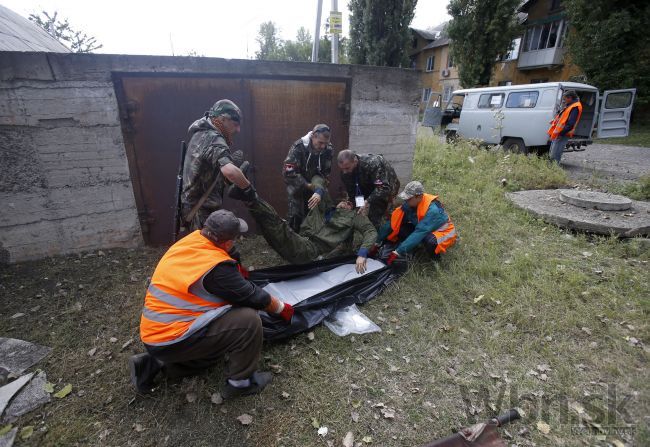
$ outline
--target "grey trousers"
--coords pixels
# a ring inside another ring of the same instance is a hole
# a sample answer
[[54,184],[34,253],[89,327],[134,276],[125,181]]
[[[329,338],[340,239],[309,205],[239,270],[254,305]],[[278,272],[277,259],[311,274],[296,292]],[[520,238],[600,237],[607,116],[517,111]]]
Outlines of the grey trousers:
[[263,332],[261,320],[256,310],[248,307],[234,307],[201,330],[184,340],[167,346],[157,346],[145,345],[149,354],[164,363],[163,372],[168,378],[174,378],[195,375],[214,365],[224,357],[225,361],[224,371],[226,378],[237,380],[248,378],[256,371],[261,354],[263,339]]

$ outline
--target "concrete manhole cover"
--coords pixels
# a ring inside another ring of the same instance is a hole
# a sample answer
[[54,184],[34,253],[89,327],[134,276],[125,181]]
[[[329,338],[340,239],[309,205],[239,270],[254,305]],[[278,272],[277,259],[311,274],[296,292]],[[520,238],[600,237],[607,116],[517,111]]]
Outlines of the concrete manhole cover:
[[531,190],[509,193],[505,196],[517,206],[541,218],[547,222],[566,228],[593,233],[608,235],[613,234],[621,237],[650,236],[650,203],[648,202],[630,200],[630,205],[627,209],[619,211],[615,210],[600,210],[590,207],[576,206],[560,199],[560,193],[569,190]]
[[623,196],[599,192],[574,190],[575,189],[563,189],[558,191],[560,201],[584,208],[596,209],[606,211],[621,211],[630,209],[633,201]]

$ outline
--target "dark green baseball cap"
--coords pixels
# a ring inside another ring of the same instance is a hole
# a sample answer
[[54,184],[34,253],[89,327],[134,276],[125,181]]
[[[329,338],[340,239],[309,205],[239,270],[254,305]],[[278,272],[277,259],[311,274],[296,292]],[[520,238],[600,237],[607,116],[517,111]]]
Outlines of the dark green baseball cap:
[[208,112],[208,116],[212,117],[216,117],[222,115],[226,115],[234,121],[241,122],[242,118],[242,113],[239,107],[235,103],[227,99],[223,99],[218,101],[212,106]]

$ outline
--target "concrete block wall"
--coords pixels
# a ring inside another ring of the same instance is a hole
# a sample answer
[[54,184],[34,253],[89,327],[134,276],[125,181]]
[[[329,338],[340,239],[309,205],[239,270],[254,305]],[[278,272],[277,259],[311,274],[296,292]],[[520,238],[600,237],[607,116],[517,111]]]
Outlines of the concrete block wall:
[[420,100],[419,73],[393,69],[382,69],[352,66],[352,95],[349,144],[350,148],[360,153],[378,153],[384,155],[394,168],[403,186],[411,179],[418,118],[417,112]]
[[0,184],[0,262],[13,262],[40,258],[53,255],[120,246],[132,247],[143,244],[122,136],[114,90],[110,81],[57,80],[43,54],[40,58],[27,58],[24,65],[18,64],[14,73],[9,73],[4,63],[0,72],[0,161],[2,168]]
[[383,154],[394,165],[403,185],[410,180],[416,132],[420,87],[419,72],[390,68],[342,65],[232,60],[208,58],[0,52],[0,161],[2,168],[0,186],[0,262],[15,262],[59,254],[121,246],[134,247],[142,244],[141,230],[129,172],[112,77],[113,72],[157,73],[253,77],[257,76],[326,77],[352,79],[349,146],[356,151]]

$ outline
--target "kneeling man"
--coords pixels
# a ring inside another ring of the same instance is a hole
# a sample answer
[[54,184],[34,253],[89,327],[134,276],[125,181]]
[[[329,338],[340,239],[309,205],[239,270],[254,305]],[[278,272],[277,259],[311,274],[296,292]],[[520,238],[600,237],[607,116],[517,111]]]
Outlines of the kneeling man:
[[197,230],[176,242],[165,254],[156,267],[146,294],[140,325],[140,333],[147,352],[132,356],[129,362],[132,382],[138,393],[152,392],[155,377],[161,371],[169,378],[193,375],[214,364],[222,358],[226,359],[224,370],[226,377],[221,393],[224,399],[260,392],[272,379],[271,373],[256,371],[262,348],[263,332],[258,310],[264,310],[289,322],[293,314],[292,306],[272,296],[243,277],[238,262],[233,255],[234,239],[248,229],[246,222],[226,210],[218,210],[209,215],[202,230]]
[[388,265],[396,259],[411,253],[418,247],[423,247],[426,252],[434,258],[443,253],[456,242],[457,236],[454,226],[437,196],[425,193],[423,185],[417,181],[409,182],[399,196],[404,202],[401,207],[394,210],[391,216],[390,222],[385,223],[379,231],[376,243],[371,251],[372,255],[378,252],[379,246],[383,243],[382,253],[388,253]]

